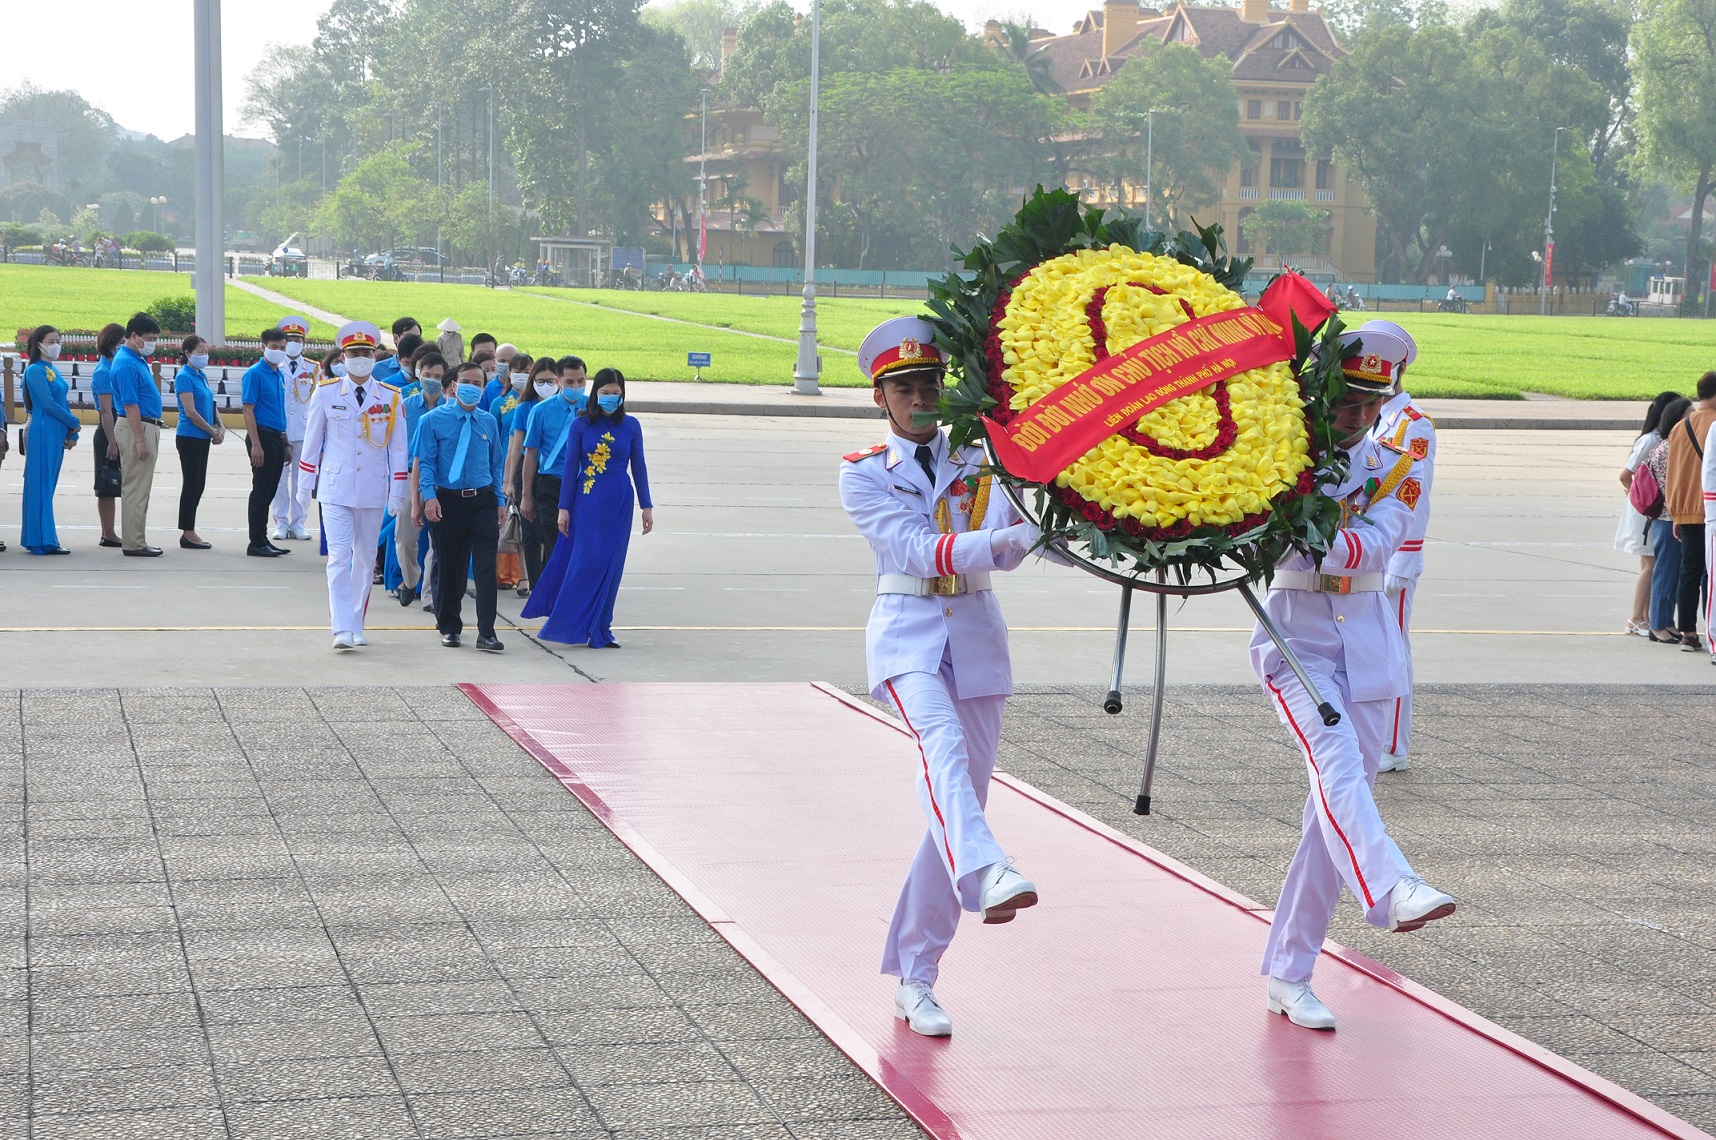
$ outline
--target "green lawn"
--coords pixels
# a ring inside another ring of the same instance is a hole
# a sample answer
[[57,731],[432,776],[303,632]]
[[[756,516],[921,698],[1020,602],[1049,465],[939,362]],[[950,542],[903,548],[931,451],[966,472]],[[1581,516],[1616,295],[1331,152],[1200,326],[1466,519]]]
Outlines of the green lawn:
[[[128,270],[82,269],[0,263],[0,341],[10,340],[17,329],[48,323],[64,329],[96,330],[110,321],[124,322],[135,312],[162,298],[195,296],[190,274]],[[226,288],[226,327],[229,334],[253,337],[288,312],[229,284]],[[312,322],[312,336],[330,337],[335,330],[324,323]]]
[[[577,353],[595,367],[614,365],[636,379],[690,379],[687,352],[710,352],[714,361],[704,380],[781,385],[791,382],[801,301],[795,296],[692,295],[561,289],[491,290],[475,286],[257,278],[259,284],[322,309],[373,320],[385,329],[397,315],[410,314],[431,328],[449,314],[462,323],[467,338],[485,329],[533,353]],[[1689,392],[1702,372],[1716,367],[1716,323],[1688,320],[1389,313],[1418,339],[1421,355],[1411,374],[1413,392],[1419,396],[1516,399],[1528,391],[1582,398],[1645,399],[1668,387]],[[89,328],[124,317],[159,297],[191,295],[188,275],[0,265],[0,340],[17,328],[46,321],[65,327]],[[817,304],[826,385],[863,386],[853,356],[865,332],[888,316],[923,311],[919,302],[831,297]],[[228,285],[228,331],[250,335],[278,318],[283,310]],[[333,332],[318,323],[319,336]]]

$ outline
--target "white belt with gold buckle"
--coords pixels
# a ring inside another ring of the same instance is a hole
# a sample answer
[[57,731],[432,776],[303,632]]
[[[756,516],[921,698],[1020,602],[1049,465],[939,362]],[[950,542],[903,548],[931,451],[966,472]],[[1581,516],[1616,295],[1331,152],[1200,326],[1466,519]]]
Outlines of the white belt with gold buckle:
[[912,575],[893,573],[880,574],[876,594],[901,594],[921,597],[962,595],[991,589],[989,572],[972,572],[941,577],[922,578]]
[[1377,573],[1349,576],[1344,576],[1294,570],[1282,570],[1276,572],[1271,582],[1271,588],[1343,595],[1357,593],[1384,592],[1384,574]]

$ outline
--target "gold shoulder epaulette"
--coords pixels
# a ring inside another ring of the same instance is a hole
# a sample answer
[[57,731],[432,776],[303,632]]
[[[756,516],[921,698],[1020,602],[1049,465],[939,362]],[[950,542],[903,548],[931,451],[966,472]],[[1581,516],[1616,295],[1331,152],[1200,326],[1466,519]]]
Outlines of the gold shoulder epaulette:
[[318,382],[318,387],[339,383],[342,378],[335,376],[331,376]]
[[376,381],[377,385],[382,388],[394,392],[396,395],[400,390],[400,386],[381,381]]

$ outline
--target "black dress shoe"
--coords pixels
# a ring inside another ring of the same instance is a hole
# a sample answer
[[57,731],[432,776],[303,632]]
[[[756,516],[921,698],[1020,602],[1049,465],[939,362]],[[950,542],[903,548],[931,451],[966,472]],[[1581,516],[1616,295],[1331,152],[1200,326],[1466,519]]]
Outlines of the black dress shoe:
[[146,545],[137,549],[127,549],[123,550],[123,555],[133,557],[155,557],[159,556],[164,552],[159,548]]
[[123,547],[123,543],[120,541],[110,540],[102,537],[98,542],[98,546],[104,548],[114,548],[119,549]]
[[504,644],[496,636],[479,636],[475,643],[475,648],[480,651],[496,653],[504,651]]
[[454,648],[459,647],[461,642],[459,633],[443,633],[441,637],[441,642],[444,647]]
[[402,584],[397,593],[399,604],[403,607],[409,607],[414,600],[419,596],[416,589]]
[[70,555],[69,549],[57,546],[52,548],[47,549],[42,552],[45,555]]
[[287,555],[293,553],[290,549],[275,545],[271,542],[265,544],[277,555]]
[[281,551],[269,545],[253,545],[248,546],[246,552],[247,556],[269,558],[278,557]]
[[179,543],[182,549],[212,549],[211,544],[207,542],[194,542],[181,536]]

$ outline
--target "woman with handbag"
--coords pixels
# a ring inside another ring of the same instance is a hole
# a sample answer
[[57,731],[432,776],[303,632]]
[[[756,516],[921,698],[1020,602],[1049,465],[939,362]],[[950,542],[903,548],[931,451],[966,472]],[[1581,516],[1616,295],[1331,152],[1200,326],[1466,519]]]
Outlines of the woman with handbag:
[[115,437],[116,391],[111,378],[113,356],[125,337],[125,327],[117,323],[109,323],[100,330],[97,339],[97,361],[90,383],[90,394],[96,406],[97,422],[93,438],[94,488],[101,533],[97,546],[119,550],[123,544],[116,526],[116,515],[122,491],[122,474],[117,441]]
[[1620,476],[1621,486],[1630,493],[1623,498],[1614,544],[1618,552],[1640,556],[1640,572],[1635,584],[1632,614],[1626,625],[1626,633],[1649,637],[1649,606],[1655,557],[1650,544],[1650,519],[1633,503],[1632,486],[1637,471],[1664,437],[1658,429],[1663,409],[1679,397],[1678,393],[1663,391],[1651,402],[1638,436]]
[[[1648,639],[1655,643],[1681,645],[1682,637],[1675,623],[1681,552],[1681,542],[1674,532],[1674,522],[1659,509],[1659,516],[1650,521],[1650,540],[1653,557]],[[1657,429],[1662,438],[1651,450],[1640,470],[1647,471],[1660,488],[1666,486],[1669,444],[1666,436],[1680,425],[1692,406],[1690,399],[1678,397],[1663,408]]]
[[210,549],[211,545],[196,534],[196,513],[205,489],[210,447],[224,442],[225,428],[215,410],[215,401],[204,371],[209,361],[208,344],[194,334],[183,341],[179,368],[173,381],[179,409],[174,443],[180,458],[182,477],[178,522],[181,532],[180,547],[186,549]]
[[513,443],[513,429],[515,420],[526,426],[538,396],[528,383],[536,362],[530,354],[519,351],[497,375],[502,384],[501,393],[488,408],[500,427],[505,457],[503,485],[510,505],[506,521],[502,525],[497,554],[497,587],[502,588],[521,587],[520,596],[528,595],[528,589],[521,586],[525,579],[525,568],[522,557],[522,523],[516,506],[520,472]]
[[60,334],[56,328],[45,324],[32,331],[26,344],[29,362],[23,377],[25,408],[31,414],[23,433],[26,453],[21,544],[33,555],[64,555],[70,552],[59,544],[53,510],[53,500],[66,451],[76,446],[81,424],[69,408],[68,387],[54,363],[60,352]]
[[518,585],[518,596],[527,597],[541,575],[543,562],[543,535],[533,511],[523,510],[525,451],[529,427],[535,412],[547,400],[558,397],[561,369],[553,356],[544,356],[529,367],[526,388],[520,396],[520,403],[501,422],[507,445],[506,474],[509,500],[512,505],[502,535],[503,546],[510,539],[516,543],[523,561],[524,575]]

